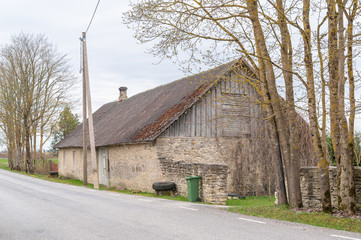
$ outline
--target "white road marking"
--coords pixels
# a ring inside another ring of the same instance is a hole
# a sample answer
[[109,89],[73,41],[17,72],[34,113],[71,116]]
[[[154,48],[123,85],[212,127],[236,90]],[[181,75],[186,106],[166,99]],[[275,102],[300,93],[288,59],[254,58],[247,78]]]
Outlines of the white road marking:
[[217,205],[204,205],[202,206],[217,208],[228,208],[233,206],[229,206]]
[[113,193],[110,193],[110,195],[114,196],[118,196],[117,197],[121,195]]
[[200,209],[191,208],[179,206],[179,208],[190,210],[194,211],[198,211]]
[[153,200],[147,199],[139,199],[137,200],[148,202],[153,202]]
[[252,222],[263,224],[266,224],[266,222],[259,221],[245,218],[239,218],[237,219],[242,220]]
[[329,235],[332,237],[345,239],[354,240],[361,240],[361,239],[357,238],[348,237],[339,235]]
[[88,189],[87,187],[87,191],[95,192],[96,191],[92,189]]

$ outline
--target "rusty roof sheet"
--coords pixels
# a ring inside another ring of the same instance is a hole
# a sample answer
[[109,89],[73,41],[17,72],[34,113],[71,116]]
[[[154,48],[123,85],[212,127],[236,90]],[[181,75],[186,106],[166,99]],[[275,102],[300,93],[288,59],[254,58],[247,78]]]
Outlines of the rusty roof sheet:
[[[104,105],[97,110],[93,115],[95,142],[96,147],[142,142],[147,142],[152,141],[177,119],[182,114],[188,109],[210,88],[231,68],[237,65],[236,63],[243,60],[236,60],[213,69],[163,85],[147,91],[138,94],[120,102],[111,102]],[[82,124],[81,124],[57,144],[53,147],[59,148],[74,147],[82,147]]]

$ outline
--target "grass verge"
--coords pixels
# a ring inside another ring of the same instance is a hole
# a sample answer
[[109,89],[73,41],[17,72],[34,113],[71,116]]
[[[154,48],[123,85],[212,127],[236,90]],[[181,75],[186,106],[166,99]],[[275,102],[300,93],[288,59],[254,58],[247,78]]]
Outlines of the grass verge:
[[[83,181],[61,177],[51,177],[47,175],[37,174],[28,174],[24,171],[19,171],[11,170],[8,165],[7,159],[0,159],[0,169],[1,169],[29,176],[44,180],[49,181],[68,184],[79,186],[83,186]],[[88,184],[87,187],[90,188],[94,188],[93,184]]]
[[154,193],[143,192],[141,191],[134,193],[134,191],[130,190],[119,190],[115,188],[111,188],[102,186],[100,186],[100,190],[104,190],[116,192],[127,194],[133,194],[141,196],[149,197],[153,197],[166,199],[180,201],[188,201],[188,199],[182,196],[159,195],[155,195]]
[[357,219],[349,218],[344,218],[320,212],[297,212],[291,209],[286,206],[275,206],[274,203],[275,198],[271,198],[271,202],[268,197],[268,196],[264,197],[247,197],[246,199],[228,200],[226,204],[230,206],[229,211],[236,213],[261,217],[282,220],[292,222],[302,223],[311,225],[316,226],[329,228],[348,231],[361,233],[361,220]]

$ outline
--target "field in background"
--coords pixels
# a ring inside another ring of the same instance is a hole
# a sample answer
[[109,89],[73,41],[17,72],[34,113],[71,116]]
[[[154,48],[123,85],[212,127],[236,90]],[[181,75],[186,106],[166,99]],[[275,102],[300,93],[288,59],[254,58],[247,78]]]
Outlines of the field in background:
[[0,164],[8,164],[8,160],[6,159],[0,159]]

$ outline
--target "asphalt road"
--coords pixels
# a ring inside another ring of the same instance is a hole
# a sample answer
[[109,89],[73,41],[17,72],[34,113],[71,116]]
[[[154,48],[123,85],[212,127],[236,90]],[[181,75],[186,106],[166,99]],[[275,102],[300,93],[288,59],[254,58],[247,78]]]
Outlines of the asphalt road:
[[315,227],[306,225],[266,219],[230,213],[221,207],[165,200],[96,190],[45,181],[5,171],[0,169],[0,239],[8,240],[17,239],[37,240],[44,239],[149,239],[237,239],[284,239],[301,240],[346,239],[361,240],[360,234]]

